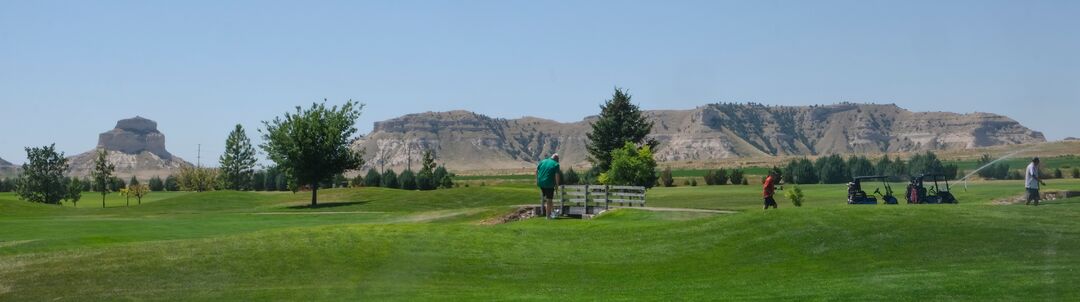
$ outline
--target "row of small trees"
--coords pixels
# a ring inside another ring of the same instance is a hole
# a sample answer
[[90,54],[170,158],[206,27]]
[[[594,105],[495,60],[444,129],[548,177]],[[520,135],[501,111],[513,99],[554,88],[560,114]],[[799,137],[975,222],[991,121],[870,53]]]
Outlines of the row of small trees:
[[930,151],[912,156],[908,161],[898,158],[893,160],[887,155],[883,157],[875,164],[865,156],[853,155],[845,159],[839,155],[824,156],[812,161],[806,158],[791,159],[784,167],[784,181],[788,183],[803,184],[823,183],[827,184],[846,183],[856,176],[868,176],[873,175],[888,176],[894,181],[902,181],[912,175],[923,173],[939,173],[950,179],[954,179],[959,175],[958,167],[953,164],[943,164],[934,153]]

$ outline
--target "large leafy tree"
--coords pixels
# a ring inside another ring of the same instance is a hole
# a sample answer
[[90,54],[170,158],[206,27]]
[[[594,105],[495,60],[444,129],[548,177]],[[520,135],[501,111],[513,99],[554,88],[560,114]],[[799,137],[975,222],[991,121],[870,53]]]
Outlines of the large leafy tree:
[[260,146],[267,154],[269,159],[277,164],[285,174],[290,176],[297,185],[306,185],[311,187],[311,206],[317,205],[317,192],[320,183],[346,171],[359,168],[363,164],[362,153],[351,149],[349,145],[354,140],[353,136],[357,131],[355,125],[364,105],[349,100],[342,106],[327,107],[324,103],[315,103],[305,111],[297,105],[295,113],[287,113],[270,121],[263,121],[265,129],[260,130],[263,134],[264,143]]
[[66,180],[67,186],[65,191],[66,193],[63,199],[72,202],[73,206],[77,208],[77,202],[81,199],[83,188],[83,182],[77,177],[71,177],[70,179]]
[[650,146],[637,147],[637,145],[631,142],[626,142],[622,148],[617,149],[612,152],[612,159],[611,168],[600,176],[604,184],[615,185],[626,185],[643,186],[647,188],[651,188],[656,185],[657,179],[656,165]]
[[612,98],[606,101],[601,107],[601,112],[597,121],[591,123],[592,131],[587,134],[589,141],[587,145],[590,160],[599,171],[606,171],[611,167],[612,151],[624,147],[625,143],[629,142],[639,145],[647,145],[654,150],[658,145],[657,141],[647,137],[651,131],[653,123],[647,120],[638,106],[631,103],[631,95],[622,89],[616,88]]
[[68,168],[67,160],[62,153],[57,153],[53,145],[38,147],[25,147],[28,162],[22,165],[23,171],[17,181],[16,192],[20,198],[28,201],[51,204],[58,204],[68,193],[66,189],[68,184],[63,174]]
[[256,164],[255,151],[242,125],[237,124],[226,140],[225,151],[219,159],[221,176],[226,188],[234,190],[243,190],[251,188],[252,179]]
[[108,161],[107,151],[103,149],[99,149],[94,162],[94,167],[91,171],[91,177],[93,178],[94,190],[100,193],[102,197],[102,207],[105,208],[105,196],[111,191],[111,187],[115,166]]

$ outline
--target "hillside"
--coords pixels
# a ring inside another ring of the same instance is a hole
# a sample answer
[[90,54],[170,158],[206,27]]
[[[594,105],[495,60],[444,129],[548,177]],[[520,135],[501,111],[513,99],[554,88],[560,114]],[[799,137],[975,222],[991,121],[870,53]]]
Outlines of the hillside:
[[192,165],[178,157],[174,156],[166,150],[164,134],[157,130],[157,123],[151,120],[137,116],[133,118],[120,120],[113,129],[100,134],[96,148],[74,156],[69,157],[69,174],[76,176],[88,176],[93,167],[97,154],[97,150],[102,149],[106,150],[108,161],[116,166],[116,176],[126,179],[134,175],[141,179],[148,179],[154,176],[164,177],[177,171],[180,167]]
[[[821,106],[767,106],[755,104],[711,104],[688,110],[657,110],[644,112],[654,124],[652,136],[661,143],[656,153],[658,161],[668,162],[748,157],[878,152],[905,152],[929,150],[952,150],[994,146],[1046,142],[1044,134],[1032,130],[1005,116],[989,113],[912,112],[894,105],[864,104],[841,104]],[[563,123],[539,118],[501,119],[465,111],[414,113],[376,123],[372,132],[354,144],[356,148],[365,149],[368,166],[402,168],[412,161],[415,167],[424,149],[434,149],[449,168],[461,170],[510,169],[532,166],[535,161],[556,152],[563,156],[564,163],[583,164],[587,161],[585,147],[593,116],[577,122]]]

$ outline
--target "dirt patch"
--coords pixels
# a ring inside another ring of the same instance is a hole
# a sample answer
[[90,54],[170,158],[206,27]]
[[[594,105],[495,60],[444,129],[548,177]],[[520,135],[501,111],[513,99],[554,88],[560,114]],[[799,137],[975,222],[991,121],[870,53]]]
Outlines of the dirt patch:
[[[1060,199],[1076,197],[1080,197],[1080,191],[1041,191],[1040,193],[1042,201],[1050,201]],[[991,203],[995,205],[1000,205],[1021,204],[1026,202],[1026,192],[1015,196],[997,199]]]
[[481,225],[493,225],[507,223],[522,220],[524,220],[535,217],[536,206],[519,206],[513,211],[509,213],[496,217],[491,218],[481,221]]

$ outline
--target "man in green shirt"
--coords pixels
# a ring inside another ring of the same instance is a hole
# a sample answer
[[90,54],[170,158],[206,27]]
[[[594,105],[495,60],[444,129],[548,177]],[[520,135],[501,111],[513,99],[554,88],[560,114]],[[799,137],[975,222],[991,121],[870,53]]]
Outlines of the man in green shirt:
[[553,218],[553,201],[555,188],[561,183],[560,175],[561,173],[559,163],[559,155],[556,153],[551,156],[551,158],[545,159],[539,162],[536,173],[537,179],[537,184],[541,191],[544,204],[544,215],[550,218]]

